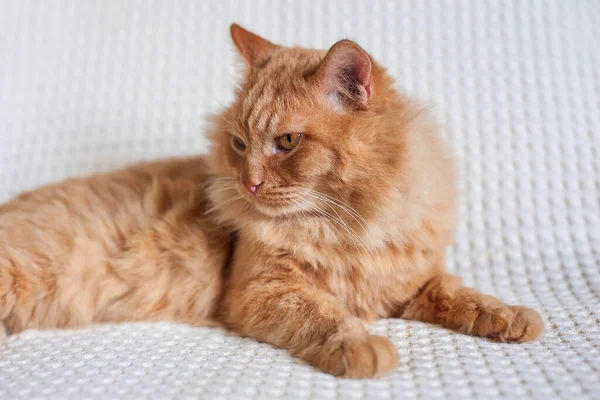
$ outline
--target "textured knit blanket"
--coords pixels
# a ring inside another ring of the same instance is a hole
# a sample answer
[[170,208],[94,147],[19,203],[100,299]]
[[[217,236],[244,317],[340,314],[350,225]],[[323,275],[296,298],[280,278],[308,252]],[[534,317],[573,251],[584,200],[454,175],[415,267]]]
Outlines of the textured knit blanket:
[[62,398],[165,398],[420,399],[473,398],[600,399],[600,2],[591,0],[401,1],[188,1],[0,0],[0,202],[21,191],[71,176],[103,171],[143,159],[202,152],[206,150],[204,115],[215,112],[232,99],[237,64],[227,29],[234,20],[278,43],[326,48],[342,37],[354,39],[390,70],[403,90],[426,101],[433,108],[456,155],[462,179],[462,215],[455,244],[449,253],[449,267],[469,284],[512,303],[525,304],[541,312],[547,328],[540,342],[522,345],[498,344],[417,322],[386,319],[369,326],[370,331],[390,337],[398,348],[402,365],[390,376],[374,380],[343,380],[323,374],[281,350],[215,329],[203,329],[165,323],[101,326],[75,331],[30,331],[10,337],[0,349],[0,399]]

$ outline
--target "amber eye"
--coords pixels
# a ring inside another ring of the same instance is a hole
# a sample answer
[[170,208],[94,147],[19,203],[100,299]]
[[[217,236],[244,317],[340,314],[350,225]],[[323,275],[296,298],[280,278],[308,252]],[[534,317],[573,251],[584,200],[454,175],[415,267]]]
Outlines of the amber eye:
[[246,149],[246,145],[242,139],[237,136],[232,136],[232,142],[234,147],[239,150],[243,150],[242,151]]
[[300,142],[302,135],[301,133],[288,133],[281,136],[276,139],[276,145],[278,150],[285,151],[290,151],[294,149]]

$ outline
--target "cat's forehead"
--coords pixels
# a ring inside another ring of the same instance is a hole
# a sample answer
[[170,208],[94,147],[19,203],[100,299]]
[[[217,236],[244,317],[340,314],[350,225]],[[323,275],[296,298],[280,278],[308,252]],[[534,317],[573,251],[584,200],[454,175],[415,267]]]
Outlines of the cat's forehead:
[[282,129],[289,130],[291,125],[300,125],[301,117],[295,115],[314,102],[314,90],[306,79],[307,74],[314,70],[322,57],[322,53],[318,51],[299,49],[286,49],[269,56],[248,74],[246,80],[242,86],[242,90],[238,93],[237,106],[235,110],[238,129],[242,129],[249,135],[272,134]]
[[297,96],[286,94],[278,94],[277,97],[264,97],[250,103],[252,106],[243,111],[239,110],[239,114],[236,119],[238,123],[237,129],[250,137],[254,137],[258,139],[262,137],[267,138],[286,132],[295,132],[302,131],[306,125],[307,120],[306,115],[306,102]]
[[253,67],[252,72],[255,76],[263,76],[267,75],[273,77],[281,77],[292,76],[306,72],[310,70],[314,70],[326,54],[325,51],[295,47],[291,48],[283,47],[270,53]]

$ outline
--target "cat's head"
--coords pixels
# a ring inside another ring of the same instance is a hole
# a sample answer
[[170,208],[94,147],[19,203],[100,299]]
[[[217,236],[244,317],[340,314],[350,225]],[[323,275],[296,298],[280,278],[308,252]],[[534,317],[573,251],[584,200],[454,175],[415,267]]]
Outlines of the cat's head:
[[[234,24],[231,28],[231,36],[245,63],[244,76],[232,105],[216,118],[212,137],[211,164],[217,179],[211,183],[211,198],[223,215],[240,220],[240,215],[255,218],[282,220],[300,214],[308,218],[332,214],[348,220],[354,211],[365,217],[376,210],[396,176],[402,172],[403,142],[397,124],[407,112],[404,100],[393,90],[393,81],[379,65],[357,44],[348,40],[339,41],[326,51],[276,45]],[[342,207],[349,207],[352,211],[344,212]]]

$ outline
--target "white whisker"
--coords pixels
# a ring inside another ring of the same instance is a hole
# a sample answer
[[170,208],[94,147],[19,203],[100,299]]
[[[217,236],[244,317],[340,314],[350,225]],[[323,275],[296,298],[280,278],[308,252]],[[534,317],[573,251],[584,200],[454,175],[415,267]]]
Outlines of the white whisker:
[[320,215],[314,210],[312,209],[312,205],[307,201],[301,198],[300,199],[296,199],[296,203],[305,206],[302,211],[310,213],[311,215],[327,225],[328,227],[333,229],[336,233],[334,237],[338,245],[342,248],[342,245],[337,235],[340,235],[340,233],[336,227],[329,224],[327,219]]
[[[348,204],[342,200],[333,198],[332,196],[307,188],[299,188],[307,194],[324,202],[337,216],[340,222],[344,223],[344,227],[350,234],[349,230],[353,231],[354,235],[371,255],[375,258],[375,254],[373,251],[354,229],[350,228],[343,220],[339,213],[334,209],[333,205],[338,207],[352,217],[360,226],[366,235],[375,243],[378,242],[371,232],[367,227],[369,224],[357,211]],[[383,249],[391,260],[392,256],[384,243]]]
[[353,243],[358,250],[361,250],[355,242],[361,245],[364,251],[368,252],[374,258],[374,253],[370,250],[367,244],[360,236],[357,232],[350,227],[343,220],[335,210],[329,205],[328,205],[337,215],[336,217],[329,212],[317,206],[317,210],[344,229],[349,236],[353,239]]
[[232,204],[236,201],[244,198],[240,195],[236,197],[234,197],[225,202],[221,204],[215,205],[206,211],[205,214],[207,214],[211,213],[215,211],[221,207],[224,207]]
[[217,194],[231,190],[236,190],[236,186],[234,185],[231,185],[227,186],[221,186],[216,189],[217,190],[211,191],[211,194]]
[[221,182],[226,181],[224,182],[230,181],[234,181],[237,179],[233,177],[222,177],[220,178],[214,178],[208,179],[199,186],[207,186],[217,182]]

